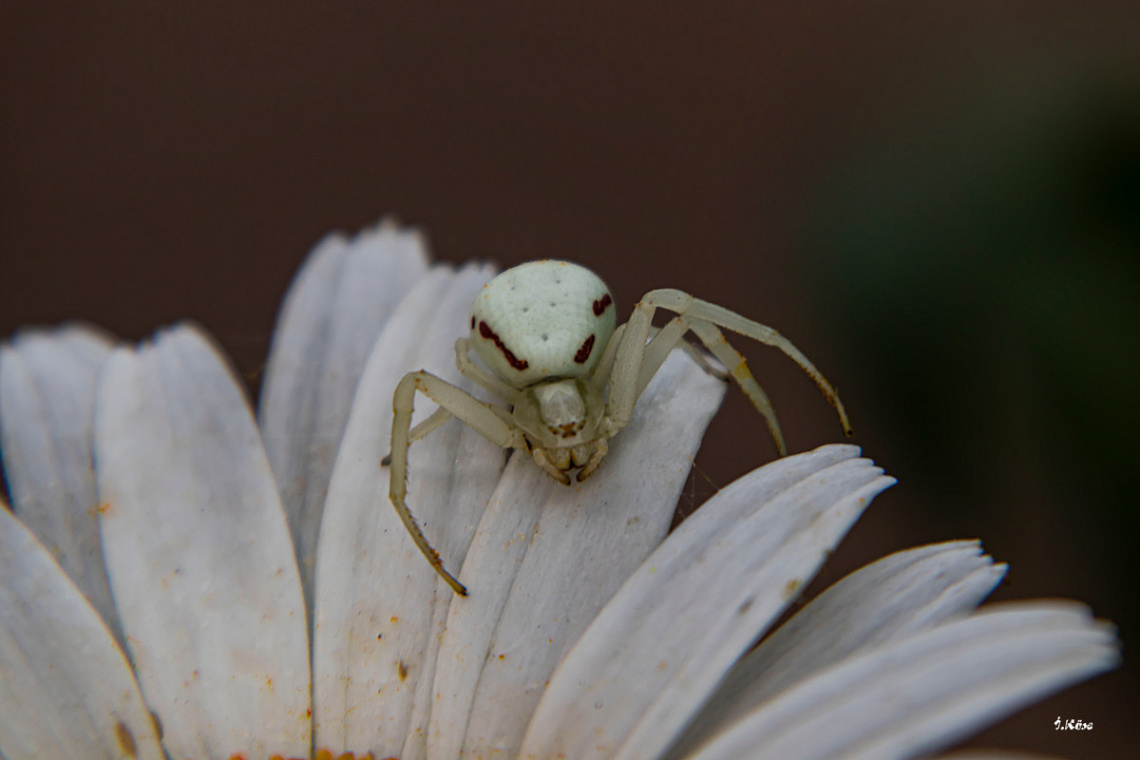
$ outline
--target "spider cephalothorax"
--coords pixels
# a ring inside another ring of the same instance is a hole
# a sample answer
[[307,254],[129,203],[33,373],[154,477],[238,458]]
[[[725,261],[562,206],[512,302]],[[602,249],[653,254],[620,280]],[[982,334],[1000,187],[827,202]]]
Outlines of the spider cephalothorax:
[[[537,464],[557,481],[569,485],[573,471],[580,482],[600,467],[608,449],[608,441],[628,425],[637,400],[673,348],[685,349],[708,370],[720,374],[683,338],[691,331],[739,385],[765,419],[780,455],[787,452],[773,408],[740,354],[724,340],[721,327],[781,349],[809,374],[836,408],[845,432],[851,435],[846,413],[834,390],[804,355],[775,330],[675,289],[653,290],[644,296],[625,325],[616,326],[616,307],[605,283],[587,268],[564,261],[535,261],[507,270],[488,283],[472,304],[469,337],[456,341],[456,362],[460,373],[510,405],[511,412],[473,397],[451,384],[423,370],[407,374],[395,390],[391,449],[390,498],[405,526],[434,568],[459,595],[467,591],[447,570],[412,518],[406,503],[407,446],[454,416],[499,446],[530,451]],[[411,429],[414,394],[418,390],[440,406],[426,421]],[[657,308],[675,312],[677,316],[656,332],[651,323]],[[491,372],[485,371],[470,358],[471,347]]]

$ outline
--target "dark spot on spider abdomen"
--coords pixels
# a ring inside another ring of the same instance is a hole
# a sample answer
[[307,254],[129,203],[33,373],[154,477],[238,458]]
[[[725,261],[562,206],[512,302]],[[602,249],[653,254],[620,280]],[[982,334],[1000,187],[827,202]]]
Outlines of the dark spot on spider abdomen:
[[526,360],[517,358],[505,345],[499,336],[489,327],[485,321],[480,321],[478,326],[480,336],[493,342],[497,348],[501,351],[509,365],[513,368],[520,371],[527,369],[529,365]]
[[601,298],[594,301],[593,304],[593,313],[599,318],[613,302],[611,296],[607,291]]
[[591,334],[583,343],[575,355],[574,358],[575,363],[584,364],[589,358],[596,339],[595,335]]

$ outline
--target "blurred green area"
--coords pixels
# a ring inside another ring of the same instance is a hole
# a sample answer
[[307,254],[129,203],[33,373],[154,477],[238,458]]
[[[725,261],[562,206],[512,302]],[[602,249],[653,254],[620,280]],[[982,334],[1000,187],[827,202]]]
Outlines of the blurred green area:
[[[953,112],[868,147],[835,178],[809,221],[818,271],[830,274],[828,300],[863,389],[873,400],[902,468],[917,477],[933,519],[965,511],[969,526],[1000,522],[1002,515],[977,515],[984,508],[1050,521],[1092,566],[1111,609],[1096,609],[1126,629],[1140,623],[1138,542],[1140,538],[1140,216],[1140,85],[1098,76],[1074,76],[1065,82],[1038,81],[1027,86],[980,86],[976,101],[942,109]],[[1027,472],[1033,488],[1010,487],[1010,471]],[[1015,510],[1009,499],[1032,500]]]

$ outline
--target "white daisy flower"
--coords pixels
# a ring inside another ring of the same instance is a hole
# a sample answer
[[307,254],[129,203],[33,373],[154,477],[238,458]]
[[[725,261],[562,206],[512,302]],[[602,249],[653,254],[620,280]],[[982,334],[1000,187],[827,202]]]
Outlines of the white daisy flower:
[[286,298],[270,358],[258,422],[226,361],[199,328],[183,324],[138,347],[115,347],[107,337],[79,325],[18,335],[0,353],[0,445],[14,513],[0,508],[0,757],[240,758],[360,756],[414,758],[907,758],[939,751],[1024,704],[1118,664],[1115,632],[1075,602],[1030,602],[975,609],[1005,572],[968,541],[901,551],[848,576],[769,632],[873,497],[894,482],[850,445],[832,445],[767,464],[722,490],[669,537],[668,525],[705,427],[719,405],[725,386],[677,351],[650,385],[598,473],[571,488],[554,483],[526,456],[511,457],[454,419],[411,448],[409,503],[434,544],[472,592],[457,598],[425,562],[388,501],[388,453],[394,386],[406,371],[423,367],[473,391],[454,368],[453,351],[474,295],[493,274],[489,266],[429,267],[419,236],[382,223],[350,240],[334,236],[317,247]]

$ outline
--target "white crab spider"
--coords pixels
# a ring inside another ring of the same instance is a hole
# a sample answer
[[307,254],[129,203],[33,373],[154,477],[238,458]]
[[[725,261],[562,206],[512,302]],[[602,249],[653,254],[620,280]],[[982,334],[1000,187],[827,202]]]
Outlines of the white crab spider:
[[[569,262],[548,260],[526,263],[503,272],[486,285],[471,306],[470,336],[456,341],[456,364],[463,375],[510,405],[511,411],[480,400],[424,370],[408,373],[395,389],[391,453],[382,464],[390,464],[390,500],[420,550],[456,593],[466,596],[466,588],[444,568],[438,553],[428,542],[406,506],[407,448],[453,416],[501,447],[530,451],[536,463],[554,479],[569,486],[572,470],[580,482],[597,470],[607,452],[609,440],[627,426],[638,398],[674,347],[686,348],[707,370],[719,374],[683,338],[690,330],[723,365],[764,418],[781,457],[787,450],[770,400],[753,377],[742,355],[728,344],[719,328],[723,327],[784,351],[814,380],[837,411],[846,435],[852,435],[847,415],[835,391],[813,364],[778,331],[675,289],[652,290],[639,301],[627,323],[616,328],[616,307],[605,283],[590,270]],[[440,408],[412,430],[411,421],[416,390],[437,403]],[[657,308],[679,315],[655,332],[651,322]],[[471,346],[493,374],[486,373],[470,357]]]

